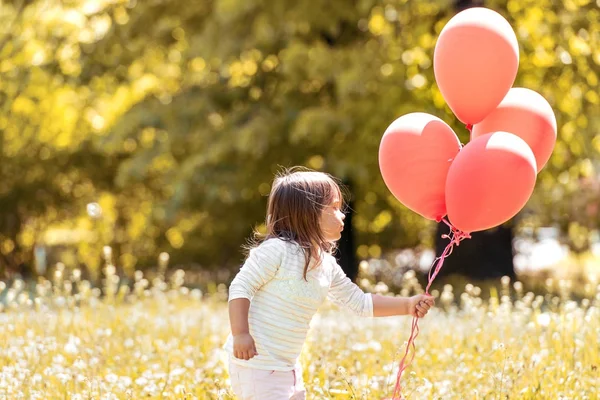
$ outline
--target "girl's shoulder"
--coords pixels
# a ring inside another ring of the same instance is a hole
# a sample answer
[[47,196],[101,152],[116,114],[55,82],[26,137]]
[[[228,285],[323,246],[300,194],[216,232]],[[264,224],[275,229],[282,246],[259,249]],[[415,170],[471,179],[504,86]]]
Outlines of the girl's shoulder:
[[257,247],[280,247],[285,246],[290,242],[288,241],[278,237],[270,237],[263,240],[259,243]]
[[294,253],[301,249],[299,245],[296,242],[276,237],[268,238],[263,241],[256,246],[253,251],[265,252],[276,253]]
[[324,252],[323,260],[325,265],[330,269],[336,267],[338,264],[337,260],[334,254],[330,252]]

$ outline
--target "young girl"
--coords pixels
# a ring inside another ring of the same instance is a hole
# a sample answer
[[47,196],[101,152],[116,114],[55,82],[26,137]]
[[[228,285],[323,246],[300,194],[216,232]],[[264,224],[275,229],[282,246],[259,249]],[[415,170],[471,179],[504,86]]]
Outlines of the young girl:
[[344,223],[343,200],[340,188],[330,175],[309,170],[284,173],[275,179],[268,202],[266,223],[267,233],[262,242],[251,250],[247,259],[229,287],[229,312],[231,332],[224,347],[229,352],[229,370],[232,387],[239,400],[272,400],[305,399],[305,391],[298,361],[312,318],[326,298],[362,317],[405,315],[423,317],[434,303],[432,296],[419,295],[408,298],[389,297],[365,293],[346,276],[332,254],[336,241],[340,239]]

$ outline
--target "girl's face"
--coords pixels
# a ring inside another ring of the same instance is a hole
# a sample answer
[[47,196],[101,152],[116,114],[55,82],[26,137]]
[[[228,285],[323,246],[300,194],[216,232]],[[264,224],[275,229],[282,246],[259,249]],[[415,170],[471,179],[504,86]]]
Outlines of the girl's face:
[[325,240],[332,242],[334,242],[340,239],[344,224],[345,215],[341,210],[341,200],[337,197],[333,199],[332,203],[326,206],[325,207],[322,212],[320,221],[321,227]]

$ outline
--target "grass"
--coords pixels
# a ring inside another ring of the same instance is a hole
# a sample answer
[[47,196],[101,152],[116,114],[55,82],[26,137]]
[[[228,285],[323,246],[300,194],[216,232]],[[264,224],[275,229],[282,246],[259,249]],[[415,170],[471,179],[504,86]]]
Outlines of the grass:
[[[4,288],[5,308],[0,314],[0,399],[231,399],[225,357],[220,349],[229,330],[224,287],[209,295],[184,287],[184,273],[178,270],[167,282],[157,277],[150,282],[139,271],[131,287],[121,285],[113,270],[109,269],[103,293],[81,280],[77,272],[67,278],[59,271],[53,282],[41,279],[30,296],[23,281]],[[589,285],[583,300],[574,301],[567,282],[557,283],[563,290],[557,295],[535,295],[524,291],[522,283],[504,280],[501,287],[484,298],[481,288],[470,284],[462,287],[445,286],[438,292],[437,308],[419,323],[421,331],[416,341],[416,357],[402,379],[407,399],[590,399],[598,399],[597,389],[600,385],[600,288]],[[327,304],[316,316],[302,356],[308,399],[381,399],[390,396],[399,359],[409,334],[410,319],[406,317],[367,319],[349,317],[345,312]],[[412,293],[420,290],[414,274],[405,274],[404,290]],[[377,290],[385,292],[385,287],[378,285]]]

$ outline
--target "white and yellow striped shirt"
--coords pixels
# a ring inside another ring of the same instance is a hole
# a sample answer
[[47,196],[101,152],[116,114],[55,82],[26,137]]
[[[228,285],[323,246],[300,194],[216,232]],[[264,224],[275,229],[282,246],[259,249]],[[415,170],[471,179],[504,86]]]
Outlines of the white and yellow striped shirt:
[[249,329],[257,348],[258,355],[249,360],[236,359],[233,355],[233,339],[230,333],[224,348],[230,353],[232,362],[243,366],[261,369],[284,371],[293,370],[300,354],[313,317],[326,298],[360,316],[373,317],[373,305],[371,295],[364,292],[348,278],[331,254],[323,255],[321,264],[314,269],[314,259],[307,275],[307,282],[303,277],[305,258],[304,253],[298,244],[277,239],[269,239],[250,251],[248,258],[231,284],[229,290],[229,301],[239,298],[248,298],[251,302],[249,312]]

